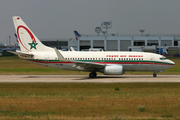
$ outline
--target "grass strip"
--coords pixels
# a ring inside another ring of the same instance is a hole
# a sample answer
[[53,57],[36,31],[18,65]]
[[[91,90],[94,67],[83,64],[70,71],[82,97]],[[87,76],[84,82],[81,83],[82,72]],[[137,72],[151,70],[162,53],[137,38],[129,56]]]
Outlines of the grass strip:
[[[25,75],[23,74],[32,75],[67,75],[88,75],[89,73],[90,72],[86,72],[80,71],[82,72],[76,71],[74,71],[62,70],[50,68],[38,65],[24,60],[20,59],[16,56],[9,56],[5,57],[0,57],[0,74],[3,75],[21,75],[19,74]],[[173,75],[179,75],[180,73],[180,57],[169,57],[169,59],[170,59],[176,63],[177,64],[173,67],[168,69],[161,73],[157,73],[164,75],[162,74],[168,75],[166,74]],[[148,75],[154,73],[152,72],[141,72],[137,71],[137,72],[126,71],[125,74],[128,75]],[[103,73],[99,73],[97,74],[101,74]]]
[[[180,83],[120,83],[106,84],[78,83],[0,83],[0,119],[6,118],[13,119],[78,119],[141,119],[166,119],[164,118],[176,119],[180,118],[180,113],[179,115],[180,107]],[[114,88],[119,88],[118,91]]]

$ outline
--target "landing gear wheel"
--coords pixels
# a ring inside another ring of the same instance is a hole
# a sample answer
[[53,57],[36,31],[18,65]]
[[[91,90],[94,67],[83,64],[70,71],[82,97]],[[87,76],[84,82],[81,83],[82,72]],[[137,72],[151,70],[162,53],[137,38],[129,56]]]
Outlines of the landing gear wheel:
[[153,75],[153,77],[156,77],[157,76],[155,72]]
[[93,72],[89,74],[90,79],[91,78],[95,78],[97,75],[97,73],[95,72]]
[[97,75],[97,73],[95,71],[94,74],[95,76],[94,77],[98,76]]

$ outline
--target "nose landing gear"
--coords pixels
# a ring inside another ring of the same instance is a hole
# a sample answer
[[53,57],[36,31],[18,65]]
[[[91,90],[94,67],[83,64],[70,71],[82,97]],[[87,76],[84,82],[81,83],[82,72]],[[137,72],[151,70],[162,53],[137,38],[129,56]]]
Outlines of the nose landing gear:
[[154,71],[153,77],[157,77],[156,73],[159,73],[164,71],[162,70],[158,71]]

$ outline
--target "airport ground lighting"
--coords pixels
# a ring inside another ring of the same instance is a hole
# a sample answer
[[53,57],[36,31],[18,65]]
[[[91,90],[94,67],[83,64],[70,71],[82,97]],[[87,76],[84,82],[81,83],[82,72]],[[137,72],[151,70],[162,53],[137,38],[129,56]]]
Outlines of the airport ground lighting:
[[108,28],[112,28],[112,21],[105,21],[101,23],[101,27],[106,29],[106,37],[108,34]]
[[146,29],[141,29],[139,30],[142,34],[143,37],[143,34],[145,30]]
[[106,31],[102,31],[102,32],[104,35],[105,37]]
[[101,27],[97,27],[96,26],[95,31],[98,35],[99,37],[99,33],[103,32],[102,31]]

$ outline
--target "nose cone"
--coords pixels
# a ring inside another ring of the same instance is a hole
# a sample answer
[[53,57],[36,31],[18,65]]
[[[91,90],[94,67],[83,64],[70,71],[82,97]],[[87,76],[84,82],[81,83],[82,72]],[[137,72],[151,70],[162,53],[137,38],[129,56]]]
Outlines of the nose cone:
[[175,64],[173,61],[169,60],[170,65],[174,66]]

